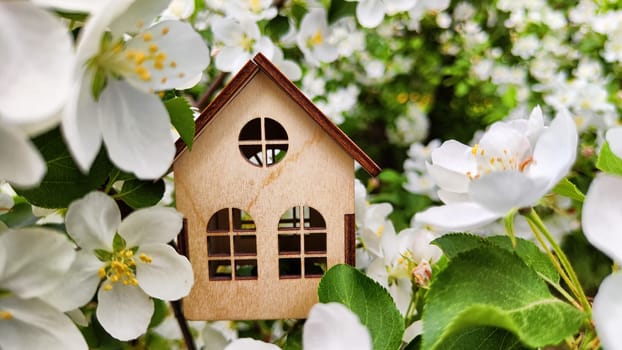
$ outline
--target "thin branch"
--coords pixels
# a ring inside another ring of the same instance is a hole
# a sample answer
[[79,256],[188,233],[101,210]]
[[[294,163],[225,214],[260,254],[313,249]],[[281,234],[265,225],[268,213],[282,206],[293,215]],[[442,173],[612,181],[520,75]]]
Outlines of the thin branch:
[[179,300],[170,302],[173,309],[174,315],[178,323],[182,333],[184,341],[188,350],[197,350],[196,346],[184,315],[183,314],[181,306],[181,301]]
[[196,105],[199,111],[203,111],[212,100],[213,96],[216,92],[222,85],[226,78],[230,74],[227,72],[221,72],[212,82],[208,87],[205,92],[200,98]]

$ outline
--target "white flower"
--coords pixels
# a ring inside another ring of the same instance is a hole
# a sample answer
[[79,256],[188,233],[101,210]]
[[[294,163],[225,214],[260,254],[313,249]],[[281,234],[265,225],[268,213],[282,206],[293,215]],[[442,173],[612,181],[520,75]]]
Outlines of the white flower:
[[74,158],[81,169],[87,171],[95,158],[103,141],[113,163],[122,170],[134,173],[138,178],[145,179],[161,177],[169,168],[175,153],[174,141],[171,135],[169,117],[165,107],[155,92],[184,86],[201,72],[209,62],[209,51],[201,38],[189,24],[171,20],[167,20],[148,26],[165,8],[170,1],[124,0],[107,2],[105,6],[91,15],[79,35],[77,53],[79,57],[77,79],[74,83],[72,95],[63,113],[62,130]]
[[195,1],[191,0],[173,0],[162,14],[161,19],[186,19],[190,17],[193,13],[195,9]]
[[608,143],[611,150],[617,157],[622,158],[622,127],[615,127],[608,130],[605,137]]
[[297,44],[299,48],[303,53],[306,60],[312,65],[319,66],[320,62],[331,62],[337,59],[338,55],[337,48],[328,41],[330,34],[327,19],[326,11],[322,8],[316,8],[309,11],[303,18],[300,25],[300,29],[297,35]]
[[234,1],[228,1],[224,3],[224,9],[227,15],[237,19],[248,18],[255,22],[272,19],[277,15],[277,9],[273,5],[273,0],[236,0]]
[[224,45],[219,51],[215,59],[216,68],[222,71],[229,72],[236,72],[250,59],[257,53],[261,52],[269,59],[273,58],[274,50],[274,45],[268,37],[261,35],[259,28],[256,22],[249,18],[243,18],[238,20],[228,17],[223,18],[218,17],[213,20],[211,27],[216,41]]
[[[153,302],[150,297],[166,300],[176,300],[188,294],[193,283],[193,274],[190,262],[167,244],[176,237],[182,227],[182,217],[175,209],[164,207],[154,207],[137,210],[121,221],[121,214],[114,200],[101,192],[91,192],[84,197],[71,203],[67,211],[66,226],[69,234],[82,249],[61,287],[48,297],[63,310],[70,310],[83,305],[91,299],[99,286],[96,315],[103,328],[117,339],[124,340],[134,339],[145,332],[154,310]],[[72,293],[70,298],[66,297],[68,291]]]
[[75,60],[71,36],[60,20],[50,13],[28,2],[21,1],[0,2],[0,45],[4,52],[0,57],[0,86],[5,87],[0,95],[0,180],[7,180],[21,187],[35,186],[45,174],[46,167],[42,157],[26,136],[43,131],[55,125],[58,121],[58,114],[69,96],[73,69]]
[[372,349],[372,341],[369,332],[356,315],[346,307],[339,303],[328,303],[326,304],[317,304],[312,307],[303,328],[303,348],[306,350],[330,350],[357,349],[361,350]]
[[0,348],[7,349],[87,349],[87,345],[77,328],[66,315],[39,298],[55,288],[69,268],[75,256],[74,247],[65,236],[54,231],[38,228],[28,228],[0,233],[0,288],[3,292],[0,296]]
[[567,112],[561,111],[547,129],[543,125],[543,118],[540,110],[537,106],[532,112],[529,120],[515,120],[495,123],[485,133],[477,145],[470,147],[453,140],[447,141],[432,153],[432,162],[429,166],[429,172],[439,187],[438,195],[445,205],[428,209],[415,215],[415,222],[433,225],[441,229],[454,230],[467,230],[482,226],[504,216],[511,210],[533,205],[559,182],[571,168],[575,160],[578,136],[574,122]]
[[[594,179],[586,195],[582,212],[582,225],[585,236],[591,244],[606,254],[618,264],[622,263],[622,218],[619,214],[622,210],[622,177],[604,173],[600,173]],[[617,271],[610,275],[602,282],[593,304],[593,318],[598,336],[604,349],[622,349],[622,335],[619,331],[619,326],[622,321],[622,302],[619,296],[622,289],[622,272]]]
[[302,72],[300,67],[295,61],[286,59],[285,60],[283,52],[280,47],[274,45],[274,51],[272,59],[272,63],[280,69],[290,80],[295,81],[300,80],[302,76]]
[[250,338],[240,338],[229,344],[224,350],[280,350],[280,348],[276,345],[257,340]]
[[363,27],[374,28],[380,24],[384,18],[386,14],[391,15],[403,11],[407,11],[414,7],[417,2],[416,0],[359,0],[356,9],[356,15],[359,22]]

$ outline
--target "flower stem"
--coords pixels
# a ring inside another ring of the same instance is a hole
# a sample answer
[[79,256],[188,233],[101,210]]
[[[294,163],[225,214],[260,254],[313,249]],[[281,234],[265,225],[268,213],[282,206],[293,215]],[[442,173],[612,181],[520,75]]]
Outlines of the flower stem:
[[187,320],[186,320],[181,308],[181,301],[179,300],[170,302],[176,319],[180,327],[181,331],[186,347],[186,349],[191,350],[195,350],[197,349],[194,342],[192,335],[188,326]]
[[569,286],[581,304],[585,312],[591,315],[591,307],[575,272],[567,257],[561,248],[557,243],[540,218],[533,208],[529,208],[529,210],[521,211],[521,214],[525,216],[529,223],[535,227],[534,234],[537,231],[544,236],[552,248],[561,265],[562,269],[567,275]]

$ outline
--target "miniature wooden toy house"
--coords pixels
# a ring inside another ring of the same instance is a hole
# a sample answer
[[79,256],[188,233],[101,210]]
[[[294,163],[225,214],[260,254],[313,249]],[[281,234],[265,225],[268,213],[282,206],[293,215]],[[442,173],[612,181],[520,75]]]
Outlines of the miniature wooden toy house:
[[197,119],[195,139],[191,152],[178,140],[174,172],[177,208],[187,218],[178,243],[193,265],[196,282],[190,294],[182,303],[186,318],[204,320],[305,318],[311,306],[317,302],[317,287],[325,269],[339,263],[354,264],[355,238],[354,215],[354,159],[374,177],[381,169],[309,100],[263,55],[259,54],[247,63]]

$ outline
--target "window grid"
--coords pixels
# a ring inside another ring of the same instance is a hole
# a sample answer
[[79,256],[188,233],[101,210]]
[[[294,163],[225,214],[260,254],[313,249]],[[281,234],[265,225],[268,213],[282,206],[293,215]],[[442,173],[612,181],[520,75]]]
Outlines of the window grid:
[[254,223],[248,214],[239,209],[233,208],[221,209],[214,214],[208,223],[207,232],[207,249],[209,276],[209,280],[254,280],[258,279],[257,266],[256,231]]
[[[239,148],[241,152],[251,164],[264,168],[278,163],[285,155],[288,149],[288,141],[287,134],[281,125],[272,118],[256,118],[247,123],[242,130],[238,139]],[[259,126],[259,135],[256,135],[256,131],[253,128],[257,119],[260,121]],[[268,119],[270,125],[265,125]]]
[[315,278],[320,278],[326,268],[327,259],[326,240],[326,227],[324,219],[319,212],[312,208],[306,206],[302,207],[298,206],[292,208],[285,213],[281,218],[278,229],[279,253],[279,278],[284,279]]

